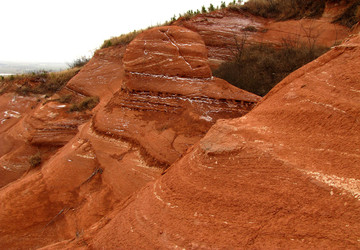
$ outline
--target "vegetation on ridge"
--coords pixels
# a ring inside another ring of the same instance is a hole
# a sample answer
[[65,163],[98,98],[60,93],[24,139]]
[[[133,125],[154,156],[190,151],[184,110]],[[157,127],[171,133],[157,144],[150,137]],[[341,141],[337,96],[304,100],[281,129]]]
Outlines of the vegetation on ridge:
[[[342,0],[250,0],[243,4],[236,4],[230,7],[231,10],[240,11],[246,11],[254,15],[261,16],[267,18],[274,18],[278,20],[298,19],[305,18],[316,18],[321,17],[325,9],[326,3],[340,3]],[[351,28],[355,24],[360,21],[360,0],[345,0],[345,4],[348,4],[348,8],[339,16],[332,21]]]
[[285,40],[280,48],[277,48],[270,44],[266,44],[246,45],[246,41],[242,40],[240,44],[237,41],[237,50],[234,52],[235,56],[233,60],[220,65],[218,69],[214,70],[213,75],[227,81],[233,85],[258,95],[263,96],[275,86],[279,82],[288,75],[302,66],[312,61],[327,51],[328,48],[317,46],[315,44],[309,45],[301,44],[297,41]]
[[[100,48],[102,49],[117,45],[126,45],[130,43],[136,36],[145,30],[155,27],[162,26],[170,25],[178,19],[179,18],[183,18],[188,19],[199,14],[202,14],[221,9],[227,8],[226,3],[222,1],[220,6],[215,7],[212,3],[207,9],[205,6],[202,6],[201,10],[195,10],[197,11],[190,10],[182,14],[179,14],[179,16],[177,19],[176,15],[173,16],[170,21],[166,21],[165,23],[154,26],[151,26],[145,29],[137,30],[135,30],[126,34],[121,34],[120,36],[114,37],[111,38],[104,41]],[[234,0],[233,2],[229,3],[228,7],[238,4],[242,4],[242,0],[238,0],[237,2]]]
[[357,1],[352,1],[346,10],[334,20],[334,23],[338,23],[342,25],[346,26],[350,28],[360,21],[360,0],[355,0]]
[[[342,1],[340,0],[250,0],[244,3],[242,0],[234,0],[227,5],[223,0],[220,6],[215,7],[212,3],[208,8],[202,6],[201,10],[190,10],[182,14],[179,14],[178,18],[174,15],[171,20],[157,26],[161,26],[170,25],[174,22],[179,18],[183,18],[187,20],[197,15],[202,14],[221,9],[227,8],[233,11],[246,11],[254,15],[261,16],[267,18],[274,18],[278,20],[298,19],[305,18],[315,18],[319,17],[323,14],[326,2],[335,3]],[[333,21],[348,27],[351,27],[359,21],[360,17],[360,0],[345,0],[349,5],[346,11]],[[156,26],[151,26],[146,29],[137,30],[115,37],[105,40],[101,47],[101,49],[117,45],[127,45],[139,34],[143,31],[154,27]]]
[[68,64],[69,68],[65,70],[57,72],[51,72],[43,70],[35,71],[28,73],[15,75],[5,76],[7,77],[1,76],[0,79],[0,95],[6,92],[10,92],[14,91],[20,95],[39,94],[44,94],[48,96],[52,95],[64,87],[68,81],[76,75],[80,70],[90,59],[90,58],[84,56],[79,58]]
[[99,103],[99,97],[95,96],[91,96],[89,97],[85,97],[84,99],[77,103],[72,104],[70,108],[70,112],[80,111],[91,110]]
[[246,11],[254,15],[261,16],[267,18],[275,18],[279,20],[295,19],[299,19],[304,17],[311,18],[315,18],[321,16],[325,8],[325,0],[316,0],[318,1],[310,0],[251,0],[240,6],[235,6],[234,10],[241,10]]

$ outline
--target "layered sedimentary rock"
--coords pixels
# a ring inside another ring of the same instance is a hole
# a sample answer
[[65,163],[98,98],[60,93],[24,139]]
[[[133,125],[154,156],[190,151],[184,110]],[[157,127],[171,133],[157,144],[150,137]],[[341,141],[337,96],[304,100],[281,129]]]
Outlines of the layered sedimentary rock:
[[227,9],[199,15],[189,19],[183,18],[176,21],[173,25],[183,26],[200,34],[204,41],[208,49],[208,55],[211,66],[216,68],[220,63],[232,59],[238,48],[244,41],[247,45],[259,43],[272,44],[278,46],[293,44],[309,46],[317,45],[329,47],[348,36],[350,30],[343,26],[332,23],[334,17],[345,10],[339,9],[346,5],[336,6],[328,2],[322,18],[316,19],[309,19],[280,21],[254,16],[246,12],[239,10],[238,11]]
[[236,88],[223,80],[213,77],[207,60],[207,51],[203,41],[199,35],[185,28],[167,26],[152,29],[141,33],[127,48],[124,57],[125,76],[121,91],[117,92],[105,107],[103,111],[97,113],[94,119],[94,129],[99,133],[124,139],[140,146],[144,154],[150,160],[164,166],[168,166],[181,156],[189,146],[197,142],[218,118],[230,118],[244,115],[260,100],[258,96]]
[[71,247],[86,242],[91,248],[161,248],[272,248],[344,248],[355,249],[360,247],[360,150],[360,69],[360,36],[358,35],[313,62],[292,73],[274,88],[255,109],[241,118],[217,121],[203,139],[188,150],[184,156],[170,167],[164,175],[135,194],[121,207],[108,224],[89,231],[89,235]]
[[[80,131],[72,138],[65,132],[62,138],[69,136],[69,141],[39,167],[32,169],[21,178],[3,188],[0,194],[0,240],[3,248],[37,248],[59,242],[60,245],[76,238],[82,238],[86,231],[99,228],[107,223],[113,210],[122,205],[130,195],[138,191],[151,181],[155,181],[163,172],[165,168],[180,158],[190,146],[196,143],[219,118],[228,118],[239,117],[245,114],[260,100],[258,96],[236,88],[224,81],[212,77],[207,60],[205,46],[200,36],[184,28],[174,27],[164,27],[150,30],[139,36],[127,48],[117,47],[100,50],[84,69],[66,85],[63,91],[86,95],[100,95],[100,103],[92,112],[78,115],[93,115],[91,120],[73,129]],[[34,108],[34,114],[24,120],[24,124],[47,124],[54,128],[60,127],[68,121],[83,123],[82,119],[76,122],[72,114],[66,113],[64,105],[54,101]],[[29,135],[30,141],[38,144],[51,145],[51,136],[57,142],[64,141],[54,131],[46,137],[42,136],[46,131],[39,129],[29,129],[24,133],[19,125],[17,132]],[[146,63],[141,67],[134,62],[138,59]],[[168,56],[171,60],[165,61]]]
[[59,102],[60,97],[70,96],[73,103],[79,102],[87,96],[100,96],[100,103],[99,107],[105,104],[111,97],[113,93],[120,89],[123,72],[121,59],[124,52],[124,48],[113,48],[97,52],[87,65],[61,90],[53,96],[45,99],[44,96],[21,96],[11,93],[1,95],[0,100],[0,165],[0,185],[1,187],[17,179],[29,170],[30,166],[29,159],[36,154],[40,154],[43,162],[47,161],[51,155],[55,154],[57,150],[71,140],[78,132],[78,126],[90,120],[93,114],[89,111],[77,112],[69,112],[72,104]]

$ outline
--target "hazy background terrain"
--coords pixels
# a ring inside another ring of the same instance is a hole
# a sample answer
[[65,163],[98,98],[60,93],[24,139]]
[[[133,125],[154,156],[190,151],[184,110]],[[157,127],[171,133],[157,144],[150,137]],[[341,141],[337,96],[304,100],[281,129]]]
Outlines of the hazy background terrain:
[[50,63],[52,62],[47,63],[25,62],[16,62],[0,61],[0,75],[9,75],[27,73],[39,71],[43,70],[48,71],[57,71],[62,70],[67,68],[67,64],[63,63]]

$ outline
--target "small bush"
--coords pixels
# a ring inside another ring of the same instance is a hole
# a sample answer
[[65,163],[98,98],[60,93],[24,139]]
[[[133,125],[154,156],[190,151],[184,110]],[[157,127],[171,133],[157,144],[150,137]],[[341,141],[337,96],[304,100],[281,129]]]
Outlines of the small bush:
[[63,95],[59,97],[58,101],[61,103],[71,103],[71,102],[74,97],[72,94],[66,94],[68,95]]
[[211,12],[215,10],[215,6],[214,8],[213,4],[210,4],[209,8],[208,9],[209,12]]
[[316,46],[312,48],[302,45],[290,42],[284,44],[282,48],[276,48],[268,44],[263,44],[244,46],[241,44],[238,48],[233,61],[222,63],[218,69],[213,72],[214,76],[221,78],[238,87],[261,96],[263,96],[279,82],[289,74],[309,62],[310,62],[328,50],[327,48],[320,47]]
[[258,31],[256,27],[254,26],[248,25],[250,26],[246,26],[246,27],[242,29],[242,31],[251,32],[257,32]]
[[82,101],[78,103],[72,104],[70,108],[70,112],[80,111],[91,110],[99,103],[99,97],[93,96],[89,97],[87,97],[82,100]]
[[117,37],[114,37],[104,41],[103,46],[102,44],[101,49],[106,48],[111,46],[120,45],[126,45],[130,43],[135,37],[143,31],[144,30],[135,30],[132,32],[130,32],[126,34],[123,34]]
[[71,68],[82,67],[88,63],[90,59],[91,58],[85,57],[87,56],[83,56],[79,58],[73,61],[73,62],[68,64],[69,67]]
[[42,161],[42,159],[40,154],[39,152],[37,153],[36,154],[31,156],[29,159],[29,161],[28,161],[32,169],[33,168],[34,168],[40,165]]
[[338,23],[342,25],[346,26],[350,28],[354,25],[360,21],[360,0],[358,0],[353,3],[339,16],[334,20],[334,23]]
[[[17,80],[23,81],[23,85],[16,89],[16,92],[21,95],[27,95],[31,93],[36,94],[45,94],[49,96],[53,94],[59,90],[64,86],[65,86],[67,82],[79,72],[78,68],[71,69],[59,72],[45,72],[47,71],[34,72],[17,77]],[[29,83],[32,82],[32,84]]]
[[318,1],[310,0],[250,0],[242,5],[239,9],[249,12],[249,13],[267,18],[275,18],[279,20],[295,19],[299,19],[304,17],[313,18],[321,16],[325,8],[325,4],[326,0],[316,0]]
[[201,13],[207,13],[207,10],[205,6],[202,6]]

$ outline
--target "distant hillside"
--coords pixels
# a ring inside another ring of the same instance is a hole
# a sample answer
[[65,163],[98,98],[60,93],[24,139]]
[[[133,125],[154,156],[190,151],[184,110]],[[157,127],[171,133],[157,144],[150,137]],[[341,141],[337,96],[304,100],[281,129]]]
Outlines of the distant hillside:
[[20,74],[37,71],[41,70],[52,71],[58,71],[67,68],[67,65],[64,63],[41,63],[21,62],[14,62],[0,61],[0,75],[11,74]]

